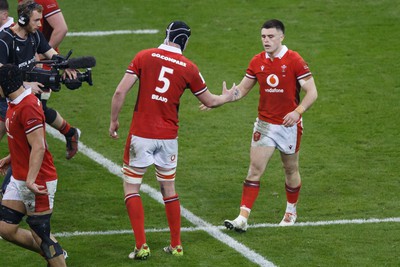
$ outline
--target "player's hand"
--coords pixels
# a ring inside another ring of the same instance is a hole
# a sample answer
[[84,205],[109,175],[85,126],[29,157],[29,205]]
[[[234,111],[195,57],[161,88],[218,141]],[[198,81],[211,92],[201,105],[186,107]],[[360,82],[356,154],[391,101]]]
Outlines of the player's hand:
[[233,83],[232,87],[229,89],[227,89],[225,80],[223,83],[222,95],[227,96],[227,102],[231,102],[236,101],[238,97],[239,89],[237,88],[235,83]]
[[114,139],[118,139],[119,137],[118,135],[119,123],[118,121],[113,122],[113,121],[110,122],[109,133],[110,137]]
[[201,104],[200,103],[199,109],[202,111],[208,111],[212,109],[212,108],[205,106],[207,105]]
[[47,187],[46,189],[45,186],[36,184],[37,183],[28,183],[27,181],[26,185],[30,191],[34,193],[36,195],[47,195],[48,193]]
[[[234,82],[233,86],[229,89],[227,89],[226,84],[226,83],[224,80],[222,87],[222,94],[218,96],[218,97],[222,99],[222,100],[218,106],[225,104],[225,103],[234,101],[234,98],[236,90],[236,86]],[[207,111],[213,109],[203,104],[200,104],[199,109],[202,111]]]
[[1,159],[0,160],[0,173],[1,175],[5,175],[9,166],[10,166],[11,160],[10,155],[9,155]]
[[289,113],[282,119],[284,119],[283,124],[286,127],[290,127],[294,125],[298,122],[300,118],[300,114],[297,111],[293,111]]

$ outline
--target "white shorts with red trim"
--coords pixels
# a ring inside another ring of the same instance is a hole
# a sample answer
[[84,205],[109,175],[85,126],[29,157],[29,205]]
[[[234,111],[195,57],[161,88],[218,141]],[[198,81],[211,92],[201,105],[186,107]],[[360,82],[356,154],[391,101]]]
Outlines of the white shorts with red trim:
[[160,167],[169,169],[176,168],[177,164],[178,156],[178,139],[152,139],[144,138],[133,135],[129,137],[125,150],[124,162],[127,162],[129,166],[134,167],[140,168],[144,168],[154,164]]
[[57,186],[57,180],[54,180],[46,182],[45,185],[48,191],[48,195],[36,195],[26,187],[25,181],[16,180],[12,175],[10,181],[10,182],[7,186],[6,190],[3,196],[3,200],[13,200],[22,201],[24,204],[28,213],[31,213],[47,211],[53,209],[54,203],[54,198]]
[[286,127],[283,125],[272,124],[261,120],[257,118],[254,124],[252,140],[251,146],[256,147],[274,147],[276,148],[285,154],[294,154],[299,150],[302,133],[303,132],[302,121],[300,121],[292,127]]

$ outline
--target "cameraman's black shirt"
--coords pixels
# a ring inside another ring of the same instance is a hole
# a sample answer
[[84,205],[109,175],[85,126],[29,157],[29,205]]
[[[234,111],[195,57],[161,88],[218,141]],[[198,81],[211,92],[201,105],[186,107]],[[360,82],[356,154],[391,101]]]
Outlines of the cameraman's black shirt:
[[29,70],[33,68],[33,63],[35,60],[35,53],[44,54],[52,48],[48,43],[48,42],[40,31],[36,31],[35,33],[30,33],[26,39],[23,39],[16,35],[9,27],[0,32],[0,63],[3,64],[8,64],[8,63],[17,65],[22,70]]

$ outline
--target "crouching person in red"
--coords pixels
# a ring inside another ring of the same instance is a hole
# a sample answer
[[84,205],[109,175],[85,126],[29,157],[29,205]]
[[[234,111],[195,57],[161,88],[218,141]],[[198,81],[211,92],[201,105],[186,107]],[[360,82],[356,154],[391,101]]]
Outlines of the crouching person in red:
[[[6,240],[17,245],[36,252],[45,258],[49,266],[66,266],[63,248],[51,234],[50,223],[57,184],[57,175],[52,156],[48,150],[45,135],[45,118],[40,100],[31,92],[30,88],[24,88],[21,72],[17,66],[7,64],[0,67],[0,95],[8,99],[8,108],[5,121],[10,155],[2,159],[3,164],[0,168],[1,172],[11,164],[13,170],[11,180],[6,189],[0,208],[0,235]],[[30,227],[29,231],[18,226],[26,214],[26,221]]]

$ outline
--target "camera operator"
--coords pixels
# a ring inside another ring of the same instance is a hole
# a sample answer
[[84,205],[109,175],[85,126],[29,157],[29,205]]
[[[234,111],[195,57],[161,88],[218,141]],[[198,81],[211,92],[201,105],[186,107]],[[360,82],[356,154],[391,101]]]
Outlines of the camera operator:
[[[57,0],[34,0],[37,4],[42,5],[43,9],[43,16],[41,21],[42,25],[40,29],[39,29],[43,34],[50,45],[52,47],[58,52],[59,52],[58,48],[61,43],[68,32],[68,28],[62,12],[58,5]],[[27,0],[18,0],[19,4],[27,2]]]
[[[9,16],[9,5],[7,0],[0,0],[0,31],[1,31],[5,28],[10,27],[14,22],[13,18]],[[0,105],[0,140],[1,140],[5,133],[5,128],[4,119],[6,111],[6,105],[7,104],[3,103],[3,105]],[[5,99],[0,99],[0,102],[5,102]]]
[[[6,29],[0,33],[0,65],[8,63],[15,64],[23,71],[31,70],[35,64],[35,55],[41,54],[47,59],[55,58],[53,56],[58,55],[57,51],[51,47],[45,37],[40,31],[43,10],[42,6],[31,0],[25,1],[18,6],[18,23]],[[68,122],[63,119],[58,112],[46,106],[46,101],[44,101],[43,107],[47,123],[58,130],[65,136],[67,145],[66,159],[70,159],[78,152],[78,141],[80,134],[79,130],[70,126]],[[35,82],[24,82],[25,87],[31,87],[33,92],[40,98],[41,94],[46,90],[41,83]],[[76,80],[77,76],[75,69],[64,69],[63,78],[68,77]]]
[[[13,18],[9,16],[9,5],[7,0],[0,0],[0,31],[1,31],[5,28],[10,27],[14,22]],[[6,103],[2,103],[2,105],[0,105],[0,140],[1,140],[5,133],[5,129],[4,120],[6,109]],[[5,102],[5,99],[0,99],[1,102]]]
[[[43,7],[40,31],[41,31],[51,47],[59,53],[58,47],[68,32],[67,24],[56,0],[33,0],[35,2]],[[52,113],[53,117],[56,113],[56,118],[51,125],[63,134],[69,129],[61,130],[64,125],[69,126],[60,114],[47,106],[47,104],[52,92],[51,88],[47,88],[41,95],[41,100],[45,113]],[[80,132],[75,129],[74,135],[71,137],[66,136],[66,148],[67,146],[66,158],[71,159],[76,153],[78,149],[77,143],[79,136]],[[28,2],[34,2],[31,0],[18,0],[18,4],[24,4]],[[38,54],[38,59],[40,60],[47,59],[44,55]],[[46,70],[51,70],[50,66],[44,64],[42,67]]]

